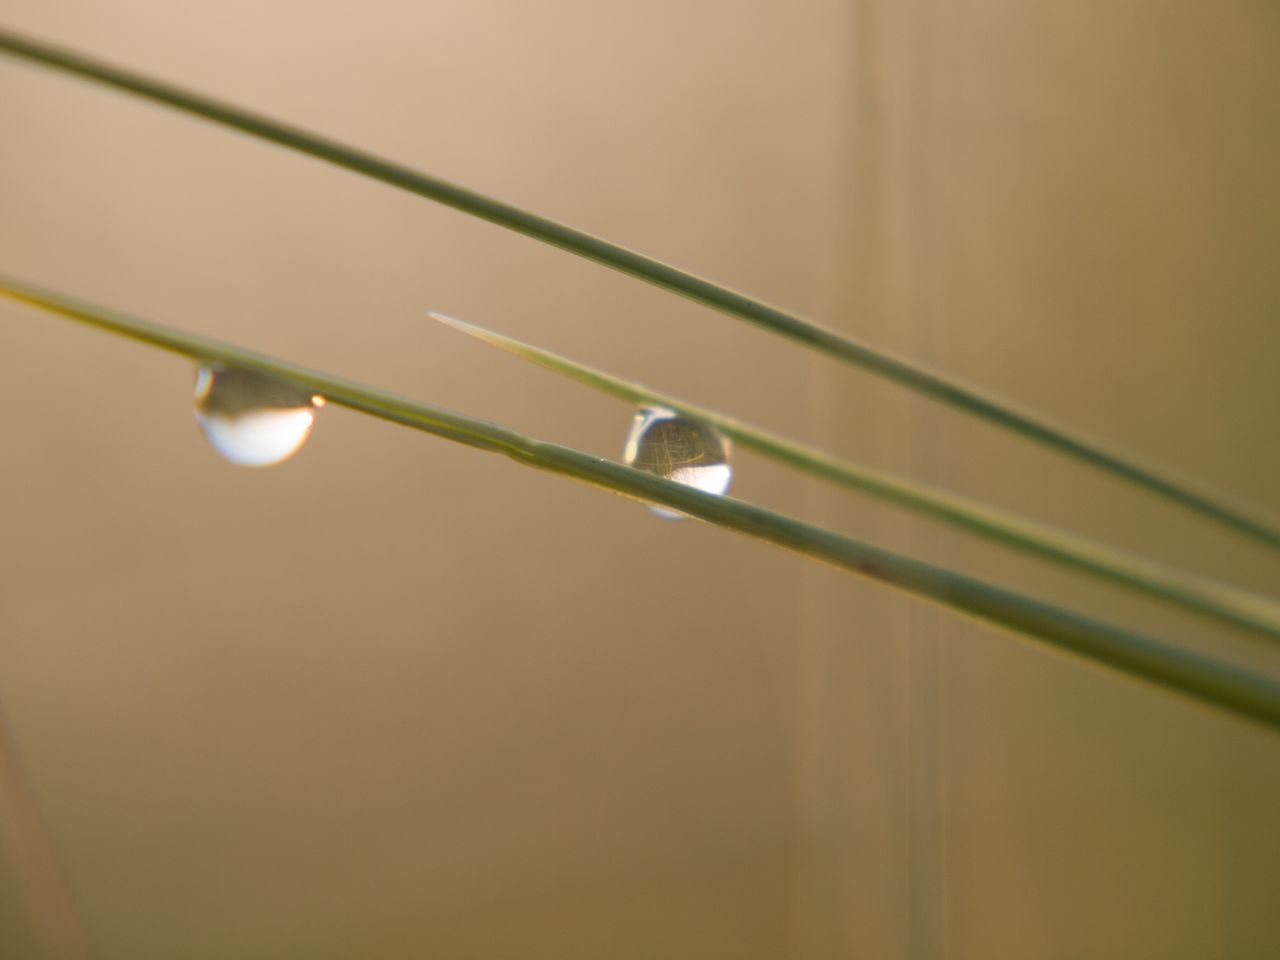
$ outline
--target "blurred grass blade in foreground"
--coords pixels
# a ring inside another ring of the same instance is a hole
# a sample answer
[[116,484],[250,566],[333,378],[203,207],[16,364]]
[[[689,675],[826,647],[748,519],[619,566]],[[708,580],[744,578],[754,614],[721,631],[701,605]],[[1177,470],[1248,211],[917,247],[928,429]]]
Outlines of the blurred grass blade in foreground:
[[27,284],[0,276],[0,293],[10,298],[116,334],[182,354],[199,363],[218,363],[274,377],[342,406],[491,452],[501,453],[519,463],[586,482],[635,499],[656,503],[874,579],[951,609],[1041,641],[1280,730],[1280,683],[1266,676],[1035,600],[1026,596],[733,499],[710,494],[570,448],[529,437],[508,428],[398,396],[231,345],[92,306]]
[[634,405],[650,404],[670,409],[711,426],[740,444],[776,461],[849,488],[855,489],[994,541],[1086,573],[1113,585],[1129,588],[1274,640],[1280,640],[1280,603],[1242,589],[1177,570],[959,497],[863,468],[823,452],[747,424],[712,409],[696,405],[584,365],[554,353],[445,314],[431,312],[434,319],[475,338]]
[[727,288],[621,246],[456,185],[244,109],[0,28],[0,51],[137,95],[256,136],[449,206],[597,262],[772,331],[1033,440],[1124,479],[1280,550],[1280,532],[1234,508],[1080,438],[965,384]]
[[41,813],[19,745],[6,712],[0,706],[0,853],[4,854],[37,939],[49,960],[88,960],[90,954],[84,920],[73,896],[45,819]]

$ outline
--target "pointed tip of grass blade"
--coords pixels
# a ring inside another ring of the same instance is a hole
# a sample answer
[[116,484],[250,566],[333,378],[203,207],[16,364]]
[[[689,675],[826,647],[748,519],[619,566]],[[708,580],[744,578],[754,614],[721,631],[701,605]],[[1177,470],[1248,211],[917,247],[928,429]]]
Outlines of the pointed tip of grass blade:
[[447,314],[432,310],[428,310],[427,314],[429,318],[444,324],[466,332],[471,332],[478,329],[468,322]]
[[431,319],[460,332],[504,351],[529,360],[537,361],[538,357],[530,353],[521,342],[504,336],[498,333],[454,316],[435,311],[428,311],[427,315]]
[[661,393],[586,366],[555,353],[473,323],[433,311],[428,311],[430,317],[474,338],[520,358],[582,383],[625,402],[642,406],[653,402],[678,410],[688,416],[705,421],[723,431],[732,429],[731,418],[681,402],[670,401]]
[[525,355],[519,348],[523,345],[518,341],[513,340],[493,331],[453,316],[435,311],[428,311],[429,318],[482,341],[519,355]]

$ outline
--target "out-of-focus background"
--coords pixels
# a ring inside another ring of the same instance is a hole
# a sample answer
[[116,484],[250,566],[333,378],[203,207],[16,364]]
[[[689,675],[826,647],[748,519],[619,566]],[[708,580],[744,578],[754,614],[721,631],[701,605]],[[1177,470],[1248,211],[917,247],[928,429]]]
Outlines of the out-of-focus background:
[[[0,697],[93,958],[460,957],[1267,957],[1280,950],[1280,740],[1264,731],[702,523],[664,523],[633,503],[331,407],[297,458],[265,472],[229,467],[200,438],[190,413],[191,371],[181,360],[9,304],[0,308]],[[1280,516],[1277,443],[1280,204],[1280,7],[1270,2],[832,0],[647,3],[539,2],[0,0],[0,22],[297,123],[638,248],[1005,395],[1123,450]],[[1280,564],[1265,552],[1082,469],[722,316],[428,202],[141,102],[0,57],[0,271],[616,457],[633,411],[431,325],[426,310],[444,310],[828,447],[1183,566],[1277,594]],[[1271,671],[1280,661],[1250,642],[740,456],[735,494]],[[10,859],[0,871],[0,956],[43,955]]]

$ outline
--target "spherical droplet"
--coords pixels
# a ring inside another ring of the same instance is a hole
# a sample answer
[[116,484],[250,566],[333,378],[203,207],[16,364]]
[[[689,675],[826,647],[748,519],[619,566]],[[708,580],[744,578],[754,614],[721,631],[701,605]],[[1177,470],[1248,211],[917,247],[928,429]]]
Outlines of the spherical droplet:
[[[731,478],[729,441],[708,425],[665,408],[642,408],[636,415],[626,442],[623,459],[627,465],[712,494],[721,495],[727,491]],[[652,505],[648,508],[663,518],[682,519],[687,515],[668,508]]]
[[300,449],[310,434],[318,407],[323,405],[323,399],[284,381],[252,371],[217,365],[202,365],[197,368],[195,395],[195,418],[209,442],[220,455],[233,464],[251,467],[263,467],[282,462]]

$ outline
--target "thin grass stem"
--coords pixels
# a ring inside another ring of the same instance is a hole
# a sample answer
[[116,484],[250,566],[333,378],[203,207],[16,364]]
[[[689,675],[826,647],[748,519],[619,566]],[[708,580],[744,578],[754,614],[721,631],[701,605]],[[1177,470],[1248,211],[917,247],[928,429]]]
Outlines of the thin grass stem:
[[0,847],[6,854],[34,933],[48,960],[88,960],[90,953],[84,923],[61,869],[55,847],[33,791],[18,742],[5,711],[0,705]]
[[709,424],[744,447],[799,470],[933,518],[982,537],[1080,571],[1112,584],[1140,591],[1161,600],[1273,640],[1280,640],[1280,603],[1236,587],[1174,569],[975,502],[862,467],[710,409],[612,375],[516,339],[448,315],[432,312],[431,318],[507,352],[631,404],[662,406]]
[[906,556],[900,555],[735,499],[715,496],[564,446],[531,438],[511,429],[389,393],[234,346],[86,304],[28,284],[0,277],[0,294],[80,322],[201,361],[228,364],[280,378],[348,408],[508,457],[521,464],[572,478],[636,499],[657,503],[889,585],[932,602],[1051,646],[1280,730],[1280,683],[1229,663],[1165,643]]
[[1280,530],[1166,475],[1102,448],[1005,401],[986,394],[976,388],[823,327],[751,297],[587,233],[407,167],[267,117],[11,31],[0,29],[0,51],[192,114],[372,178],[534,238],[668,290],[796,341],[827,355],[862,368],[951,407],[963,411],[1123,479],[1276,549],[1280,549]]

